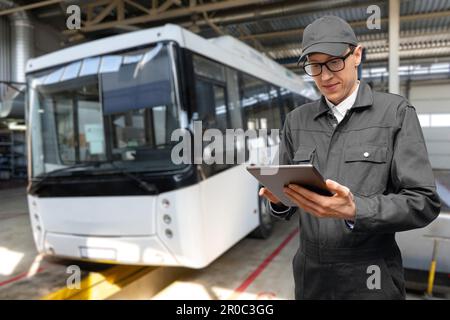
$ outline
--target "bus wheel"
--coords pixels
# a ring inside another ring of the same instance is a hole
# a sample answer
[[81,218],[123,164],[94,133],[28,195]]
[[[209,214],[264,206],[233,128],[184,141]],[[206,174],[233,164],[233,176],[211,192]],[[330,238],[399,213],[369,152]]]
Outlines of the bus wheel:
[[274,221],[273,217],[270,213],[270,210],[268,206],[266,198],[258,196],[258,206],[259,222],[259,226],[249,234],[251,238],[265,239],[269,238],[271,234],[273,229]]

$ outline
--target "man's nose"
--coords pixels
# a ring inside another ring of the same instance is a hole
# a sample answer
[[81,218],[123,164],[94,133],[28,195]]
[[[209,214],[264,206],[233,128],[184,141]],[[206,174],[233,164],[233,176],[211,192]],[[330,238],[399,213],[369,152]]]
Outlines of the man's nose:
[[321,79],[322,81],[326,81],[333,77],[333,73],[324,65],[322,68]]

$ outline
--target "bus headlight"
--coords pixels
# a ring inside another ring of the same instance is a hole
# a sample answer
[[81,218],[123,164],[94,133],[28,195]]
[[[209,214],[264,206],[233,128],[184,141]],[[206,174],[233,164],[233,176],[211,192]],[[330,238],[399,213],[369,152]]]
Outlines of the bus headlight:
[[163,216],[163,220],[166,224],[170,224],[171,222],[171,217],[167,214],[166,214]]
[[165,208],[169,208],[170,204],[169,200],[167,199],[163,199],[162,202],[162,207]]
[[172,238],[173,237],[173,233],[170,229],[166,229],[165,231],[165,235],[169,238]]

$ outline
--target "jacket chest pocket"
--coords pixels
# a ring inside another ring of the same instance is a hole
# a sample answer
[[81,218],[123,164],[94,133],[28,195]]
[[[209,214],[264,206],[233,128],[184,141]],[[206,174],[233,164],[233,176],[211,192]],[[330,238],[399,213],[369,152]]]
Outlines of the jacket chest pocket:
[[312,163],[313,163],[314,158],[316,150],[316,148],[311,146],[307,146],[301,145],[296,151],[294,154],[293,159],[293,164]]
[[343,172],[345,184],[352,192],[365,196],[373,195],[384,191],[386,187],[389,167],[387,164],[388,154],[387,146],[352,146],[344,151],[344,168]]

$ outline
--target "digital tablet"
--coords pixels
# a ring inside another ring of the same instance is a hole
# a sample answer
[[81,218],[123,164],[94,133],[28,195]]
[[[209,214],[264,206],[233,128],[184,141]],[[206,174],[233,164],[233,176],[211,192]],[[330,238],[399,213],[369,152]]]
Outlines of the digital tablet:
[[315,167],[311,164],[301,164],[297,165],[260,166],[255,165],[251,165],[246,168],[263,186],[267,188],[286,206],[298,206],[288,198],[283,192],[283,188],[291,183],[299,185],[319,194],[326,196],[332,196],[333,194],[328,190],[324,179]]

